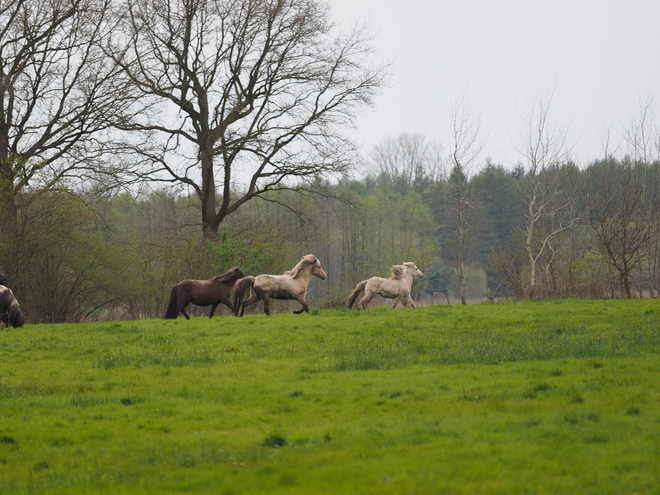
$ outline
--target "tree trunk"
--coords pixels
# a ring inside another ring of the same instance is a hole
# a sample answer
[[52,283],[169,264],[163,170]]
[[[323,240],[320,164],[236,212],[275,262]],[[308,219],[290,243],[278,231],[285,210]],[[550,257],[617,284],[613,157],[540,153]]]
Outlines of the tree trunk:
[[528,257],[530,264],[530,291],[529,296],[532,300],[535,296],[536,282],[536,263],[532,252],[531,245],[531,230],[527,238],[526,245],[526,249]]

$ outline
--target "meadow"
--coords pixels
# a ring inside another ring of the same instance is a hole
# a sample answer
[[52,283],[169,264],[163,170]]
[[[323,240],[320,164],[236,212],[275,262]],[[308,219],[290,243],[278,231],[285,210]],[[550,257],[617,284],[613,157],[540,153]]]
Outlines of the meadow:
[[163,320],[25,326],[0,332],[0,493],[36,493],[391,494],[660,494],[660,302],[651,299],[635,300],[556,300],[396,309],[377,307],[361,312],[342,309],[314,310],[308,315],[285,314]]

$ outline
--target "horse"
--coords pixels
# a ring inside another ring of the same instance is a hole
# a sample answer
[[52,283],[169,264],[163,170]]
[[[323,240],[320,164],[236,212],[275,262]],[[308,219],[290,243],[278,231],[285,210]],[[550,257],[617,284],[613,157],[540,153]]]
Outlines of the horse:
[[231,309],[230,292],[236,281],[245,275],[239,267],[234,267],[225,273],[208,280],[194,280],[186,279],[173,286],[171,290],[169,302],[163,319],[176,319],[181,312],[187,320],[191,318],[185,311],[185,307],[190,303],[200,306],[211,306],[210,318],[212,318],[219,303],[222,303]]
[[[7,326],[8,322],[8,313],[6,312],[0,312],[0,328],[3,328]],[[9,288],[8,281],[5,275],[4,274],[0,274],[0,286],[3,286]]]
[[[263,310],[266,315],[270,316],[270,299],[281,299],[296,300],[302,304],[302,309],[293,312],[294,314],[309,313],[309,306],[305,299],[308,285],[312,275],[324,281],[327,276],[318,259],[312,254],[308,254],[290,271],[285,272],[281,275],[273,275],[263,274],[255,277],[249,276],[242,279],[236,284],[233,305],[234,316],[244,316],[245,307],[262,300],[264,304]],[[244,301],[249,292],[252,297]]]
[[11,290],[4,285],[0,285],[0,315],[7,315],[6,325],[16,328],[20,328],[24,326],[25,320],[19,304]]
[[390,279],[374,277],[361,281],[350,294],[347,303],[348,308],[352,307],[359,294],[364,290],[366,295],[358,302],[357,309],[366,309],[366,307],[376,294],[380,294],[384,298],[394,299],[393,308],[396,308],[397,304],[402,300],[404,306],[412,305],[412,308],[417,308],[410,295],[410,291],[413,279],[417,277],[421,279],[424,275],[416,266],[414,262],[405,262],[401,265],[395,265],[391,267],[391,271],[392,275]]

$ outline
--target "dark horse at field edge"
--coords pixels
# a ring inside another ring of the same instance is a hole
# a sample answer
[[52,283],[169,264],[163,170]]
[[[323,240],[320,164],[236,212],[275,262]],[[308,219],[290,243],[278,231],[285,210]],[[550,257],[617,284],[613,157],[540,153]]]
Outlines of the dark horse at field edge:
[[2,315],[2,326],[6,325],[16,328],[24,327],[23,326],[25,322],[24,316],[16,299],[12,291],[4,285],[0,285],[0,315]]
[[163,319],[176,319],[181,312],[187,320],[191,318],[185,311],[186,306],[190,303],[200,306],[211,306],[210,318],[212,318],[219,303],[222,303],[232,310],[232,304],[230,300],[230,293],[232,288],[238,279],[243,278],[244,274],[240,268],[234,267],[225,273],[208,280],[193,280],[187,279],[180,282],[172,287],[169,302]]

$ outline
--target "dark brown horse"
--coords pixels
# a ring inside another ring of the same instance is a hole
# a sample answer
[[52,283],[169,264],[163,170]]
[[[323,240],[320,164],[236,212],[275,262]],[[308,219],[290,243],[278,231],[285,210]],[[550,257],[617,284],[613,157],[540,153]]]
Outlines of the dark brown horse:
[[225,273],[208,280],[194,280],[186,279],[173,286],[171,290],[169,302],[163,319],[176,319],[180,312],[189,320],[189,316],[185,311],[185,307],[190,303],[200,306],[211,306],[210,318],[212,318],[219,303],[222,303],[231,309],[230,292],[236,281],[245,276],[240,268],[234,267]]
[[[18,302],[10,289],[0,284],[0,315],[7,316],[6,325],[16,328],[23,327],[25,321]],[[3,320],[3,325],[4,324],[4,317]]]

